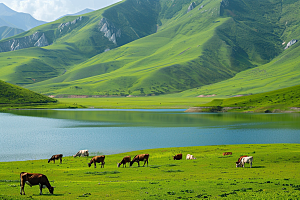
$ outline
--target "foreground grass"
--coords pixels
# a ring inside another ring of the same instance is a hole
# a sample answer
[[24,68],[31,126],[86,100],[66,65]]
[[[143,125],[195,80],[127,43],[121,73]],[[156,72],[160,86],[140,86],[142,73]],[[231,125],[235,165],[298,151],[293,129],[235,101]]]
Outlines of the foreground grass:
[[[106,156],[105,168],[88,168],[87,164],[90,158],[81,158],[65,157],[62,164],[47,163],[47,160],[38,160],[18,162],[8,162],[0,163],[0,198],[7,199],[73,199],[85,197],[92,199],[181,199],[216,198],[243,199],[247,196],[247,199],[296,199],[300,198],[299,151],[300,144],[269,144],[267,145],[233,145],[174,148],[155,149],[131,152]],[[19,175],[21,171],[43,173],[47,175],[52,185],[55,186],[54,195],[50,195],[47,189],[43,190],[44,195],[40,196],[38,186],[33,187],[25,186],[26,196],[20,196]],[[124,156],[128,155],[132,157],[139,153],[150,153],[149,167],[137,167],[136,162],[133,167],[117,168],[117,164]],[[245,168],[235,168],[235,161],[242,155],[254,156],[254,161],[252,169],[247,163]],[[178,153],[193,154],[197,160],[182,160],[176,161],[172,160],[172,156]],[[223,151],[229,151],[233,152],[232,156],[222,156]]]

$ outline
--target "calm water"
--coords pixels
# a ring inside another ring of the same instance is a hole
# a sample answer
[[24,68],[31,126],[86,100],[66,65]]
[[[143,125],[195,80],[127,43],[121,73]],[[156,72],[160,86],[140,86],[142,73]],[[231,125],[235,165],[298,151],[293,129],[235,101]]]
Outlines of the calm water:
[[51,155],[61,153],[65,156],[70,156],[82,149],[87,149],[94,154],[111,154],[136,150],[169,147],[200,146],[205,145],[238,144],[293,143],[300,143],[300,114],[240,114],[226,113],[222,114],[200,113],[184,113],[183,110],[101,110],[93,109],[91,110],[27,110],[13,111],[6,113],[0,113],[0,145],[2,152],[0,155],[0,162],[7,161],[13,161],[37,159],[49,159]]

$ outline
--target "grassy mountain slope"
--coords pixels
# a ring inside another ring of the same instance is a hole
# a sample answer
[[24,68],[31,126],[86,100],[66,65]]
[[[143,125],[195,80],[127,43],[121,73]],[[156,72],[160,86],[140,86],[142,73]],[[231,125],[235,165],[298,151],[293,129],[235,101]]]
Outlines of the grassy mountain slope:
[[[236,97],[225,99],[216,99],[209,103],[199,106],[208,106],[219,107],[220,110],[222,106],[223,107],[239,107],[238,110],[249,110],[259,112],[276,112],[284,110],[291,110],[291,108],[295,108],[300,107],[300,85],[290,87],[263,93],[248,96]],[[294,111],[299,111],[299,109],[294,109]]]
[[[133,10],[139,10],[134,7],[139,6],[137,2],[134,5],[126,3],[124,7],[116,5],[105,9],[113,10],[124,9],[128,11],[121,16],[125,24],[121,28],[122,37],[116,41],[120,44],[112,43],[99,29],[101,28],[100,23],[103,16],[104,9],[83,15],[81,20],[76,16],[65,17],[54,22],[49,23],[35,28],[11,38],[1,41],[3,43],[13,39],[22,38],[30,36],[36,32],[40,32],[44,33],[48,41],[52,45],[42,48],[34,47],[11,52],[5,52],[0,54],[0,69],[7,72],[0,75],[1,79],[11,83],[20,84],[29,84],[52,78],[63,74],[75,65],[99,53],[103,52],[107,49],[112,49],[124,43],[127,43],[138,38],[135,33],[136,32],[142,37],[146,34],[152,33],[154,29],[148,30],[139,30],[138,24],[134,24],[129,20]],[[119,24],[115,23],[114,26],[119,28]],[[31,69],[23,69],[24,64],[25,66]],[[151,27],[157,27],[154,23]]]
[[235,77],[218,83],[197,88],[185,91],[175,95],[182,96],[187,96],[210,95],[214,94],[220,97],[228,97],[238,95],[242,95],[253,94],[271,91],[282,88],[293,86],[299,84],[300,74],[300,53],[300,43],[296,43],[273,60],[271,62],[261,66],[238,73]]
[[175,95],[182,96],[187,96],[210,95],[215,94],[220,97],[227,97],[237,95],[253,94],[258,93],[266,92],[299,84],[300,70],[299,66],[300,66],[299,52],[300,50],[299,43],[294,44],[294,45],[286,50],[283,50],[288,42],[294,39],[300,40],[300,30],[298,24],[300,23],[299,10],[295,8],[300,6],[300,1],[283,1],[282,3],[281,16],[278,22],[279,25],[284,27],[281,37],[282,42],[281,48],[283,52],[269,63],[238,73],[235,77],[218,83],[197,88],[185,91]]
[[[192,59],[197,59],[197,63],[195,60],[195,65],[201,61],[198,57],[202,54],[203,49],[203,45],[213,34],[214,28],[227,19],[223,19],[218,23],[211,23],[219,16],[207,17],[213,12],[205,12],[202,19],[195,16],[192,24],[189,15],[185,13],[189,4],[187,4],[182,9],[183,13],[178,13],[178,15],[184,15],[180,18],[180,22],[176,22],[173,26],[161,27],[159,32],[105,53],[100,54],[89,60],[77,66],[63,76],[52,80],[35,85],[28,86],[34,90],[39,91],[38,85],[45,90],[45,83],[49,83],[49,87],[53,88],[54,81],[58,83],[56,85],[58,89],[61,83],[68,84],[67,88],[63,86],[61,91],[53,92],[63,94],[72,94],[76,93],[87,94],[110,95],[117,94],[158,94],[176,90],[178,91],[182,88],[191,87],[191,83],[195,86],[201,83],[201,74],[198,73],[194,75],[185,73],[181,80],[181,73],[186,69],[196,73],[197,67],[193,66]],[[219,2],[215,0],[211,7],[207,6],[210,11],[218,7]],[[198,27],[192,28],[193,24],[199,24],[203,32],[197,33]],[[202,14],[196,8],[195,10],[196,14]],[[174,84],[170,85],[172,79]]]
[[[187,9],[191,2],[183,0],[172,4],[172,1],[160,1],[161,5],[161,9],[158,18],[158,32],[149,36],[135,41],[112,51],[101,54],[77,66],[71,71],[67,73],[62,77],[28,87],[34,90],[45,93],[62,94],[118,95],[128,95],[161,94],[181,91],[190,88],[212,83],[229,78],[238,72],[254,66],[249,60],[245,59],[240,55],[239,48],[226,44],[222,39],[226,27],[234,22],[229,22],[230,18],[220,18],[220,1],[197,1],[195,9],[187,14]],[[53,83],[57,82],[55,89],[53,91]],[[61,84],[62,80],[67,86]],[[232,60],[228,59],[232,55]]]
[[[25,87],[40,93],[62,95],[78,94],[87,95],[144,95],[174,93],[215,83],[232,77],[239,72],[269,63],[275,57],[283,52],[282,41],[288,41],[294,34],[298,18],[293,15],[299,11],[293,11],[293,6],[298,6],[298,1],[289,1],[284,3],[280,0],[245,1],[233,0],[200,0],[196,1],[184,0],[177,1],[165,0],[127,0],[110,7],[84,15],[83,20],[68,29],[62,31],[57,28],[60,23],[70,22],[77,17],[66,17],[55,22],[41,26],[26,33],[19,35],[19,37],[32,34],[36,31],[43,31],[53,45],[41,48],[31,48],[39,51],[43,49],[49,51],[57,60],[57,65],[33,55],[31,59],[23,58],[22,63],[28,64],[33,70],[22,70],[23,67],[16,63],[9,63],[14,67],[9,67],[4,63],[0,69],[6,69],[6,73],[0,76],[3,80],[25,84],[34,83]],[[122,31],[122,37],[118,38],[117,44],[108,40],[103,34],[99,34],[100,22],[103,17]],[[7,61],[8,56],[20,58],[19,54],[26,50],[20,50],[15,52],[0,54],[0,61]],[[187,13],[187,8],[194,2],[194,9]],[[69,57],[74,53],[78,55],[76,61]],[[68,61],[64,64],[65,60],[60,57],[62,51]],[[189,92],[180,95],[191,95],[197,92]],[[39,75],[33,69],[40,67]],[[16,79],[17,73],[21,80]],[[108,49],[112,50],[103,52]]]
[[1,105],[6,104],[15,104],[34,103],[45,103],[56,102],[57,100],[36,93],[20,87],[4,82],[0,80],[0,103]]

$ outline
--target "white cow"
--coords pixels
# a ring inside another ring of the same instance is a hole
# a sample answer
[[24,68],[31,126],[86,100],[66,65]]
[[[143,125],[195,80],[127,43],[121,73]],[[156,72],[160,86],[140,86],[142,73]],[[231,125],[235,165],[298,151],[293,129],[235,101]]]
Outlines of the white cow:
[[82,150],[78,151],[75,155],[73,155],[74,158],[78,156],[80,157],[84,156],[83,157],[87,156],[88,158],[89,154],[88,150]]
[[192,159],[196,159],[193,155],[187,154],[186,159],[187,160]]
[[248,156],[250,157],[243,157],[239,163],[237,161],[236,166],[236,167],[240,167],[243,166],[244,168],[245,163],[249,163],[250,164],[250,168],[252,168],[253,158],[253,156]]

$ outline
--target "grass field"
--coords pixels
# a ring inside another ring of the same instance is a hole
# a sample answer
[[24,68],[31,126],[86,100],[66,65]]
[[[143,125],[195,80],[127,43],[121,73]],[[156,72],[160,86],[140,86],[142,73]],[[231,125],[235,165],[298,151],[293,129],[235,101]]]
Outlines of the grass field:
[[196,105],[210,102],[213,99],[209,98],[204,98],[190,97],[186,98],[174,97],[154,96],[152,97],[126,97],[104,98],[59,98],[58,101],[63,104],[64,103],[68,104],[79,105],[89,108],[93,107],[94,108],[99,108],[122,109],[186,109]]
[[[299,150],[300,144],[248,144],[244,145],[201,146],[197,147],[171,148],[143,150],[106,156],[105,168],[100,168],[100,164],[95,168],[89,168],[87,164],[91,158],[81,158],[65,157],[62,164],[56,163],[47,163],[47,159],[17,162],[0,162],[0,199],[81,199],[85,197],[91,199],[216,199],[300,199]],[[19,175],[22,171],[46,174],[52,186],[55,186],[54,194],[50,195],[47,189],[43,189],[43,195],[39,196],[39,186],[30,187],[25,185],[26,196],[20,196]],[[122,168],[117,168],[117,163],[121,161],[123,157],[128,155],[132,157],[140,153],[150,153],[149,167],[137,167],[136,162],[132,167]],[[249,169],[249,163],[244,168],[236,168],[235,163],[241,155],[254,156],[253,167]],[[184,157],[189,153],[195,156],[197,160],[173,160],[172,156],[178,153],[182,153]],[[233,156],[221,156],[224,151],[231,151]]]

